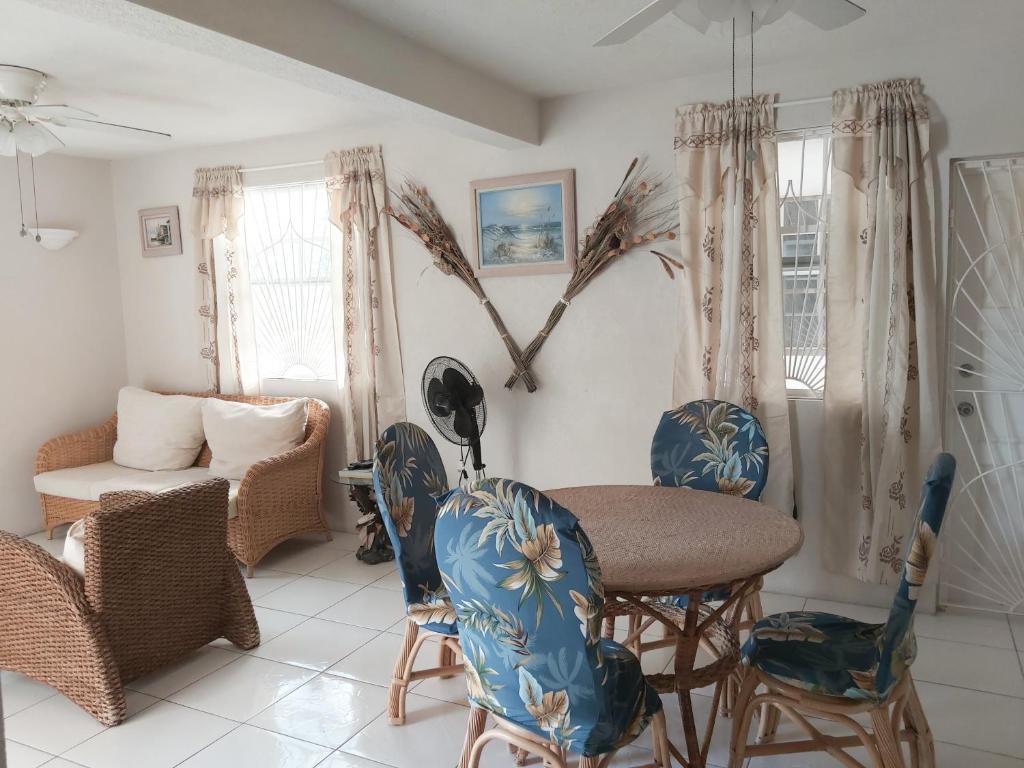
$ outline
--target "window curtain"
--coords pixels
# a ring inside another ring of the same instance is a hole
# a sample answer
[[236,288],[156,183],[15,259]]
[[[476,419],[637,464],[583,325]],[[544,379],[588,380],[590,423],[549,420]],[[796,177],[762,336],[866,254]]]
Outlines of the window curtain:
[[194,176],[192,218],[192,233],[199,240],[196,252],[196,296],[202,336],[201,356],[207,363],[208,384],[211,391],[220,392],[250,393],[255,390],[254,353],[244,354],[239,339],[239,328],[245,316],[246,281],[240,279],[244,269],[244,252],[239,225],[245,210],[240,169],[236,166],[196,169]]
[[[787,512],[793,509],[793,478],[788,404],[785,385],[781,253],[773,97],[763,95],[726,104],[697,104],[678,109],[675,149],[680,190],[681,255],[688,279],[681,282],[681,334],[675,358],[673,396],[676,404],[702,398],[720,399],[743,406],[757,416],[766,432],[770,453],[769,478],[761,500]],[[724,465],[723,474],[733,469]]]
[[387,219],[383,211],[386,206],[386,186],[382,154],[378,147],[363,147],[329,153],[325,159],[330,218],[341,238],[339,280],[335,304],[336,312],[335,342],[339,361],[344,361],[344,371],[338,373],[346,425],[346,446],[349,460],[371,459],[379,432],[394,422],[405,420],[405,394],[394,296],[390,242]]
[[826,520],[829,537],[825,552],[828,568],[872,583],[893,584],[899,581],[906,535],[915,512],[924,470],[940,446],[939,307],[942,298],[934,242],[935,218],[927,104],[918,80],[895,80],[835,92],[833,100],[833,156],[829,262],[826,287],[827,345],[825,408]]

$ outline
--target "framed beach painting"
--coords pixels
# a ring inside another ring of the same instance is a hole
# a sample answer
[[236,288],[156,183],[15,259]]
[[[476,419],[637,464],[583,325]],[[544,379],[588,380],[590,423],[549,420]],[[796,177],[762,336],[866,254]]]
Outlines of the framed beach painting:
[[529,275],[572,272],[576,253],[575,204],[575,186],[574,169],[556,171],[476,181],[472,182],[475,246],[475,273],[479,277]]
[[144,256],[154,256],[179,255],[183,253],[182,247],[178,206],[168,206],[160,208],[144,209],[139,211],[139,221],[142,246]]

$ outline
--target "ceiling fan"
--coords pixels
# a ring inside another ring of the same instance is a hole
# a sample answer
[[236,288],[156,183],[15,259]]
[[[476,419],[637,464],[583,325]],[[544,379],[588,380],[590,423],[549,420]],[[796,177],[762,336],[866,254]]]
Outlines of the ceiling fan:
[[858,19],[866,13],[866,9],[849,0],[655,0],[595,42],[595,46],[617,45],[629,40],[670,13],[704,35],[713,25],[720,27],[733,19],[745,21],[753,19],[753,23],[736,24],[736,35],[751,34],[761,27],[775,22],[787,13],[792,12],[823,30],[836,29]]
[[36,104],[46,86],[48,76],[39,70],[13,65],[0,65],[0,155],[13,156],[20,152],[35,156],[66,146],[64,141],[51,129],[68,127],[123,131],[130,131],[134,134],[162,140],[172,138],[168,133],[100,121],[94,113],[64,104]]

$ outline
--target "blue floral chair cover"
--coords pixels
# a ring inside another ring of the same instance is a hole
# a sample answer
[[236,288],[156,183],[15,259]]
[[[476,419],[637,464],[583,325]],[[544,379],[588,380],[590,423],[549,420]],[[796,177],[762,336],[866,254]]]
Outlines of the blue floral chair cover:
[[372,472],[374,489],[385,527],[392,543],[403,584],[408,616],[422,628],[448,635],[457,635],[457,630],[450,603],[439,572],[434,551],[434,527],[438,509],[437,497],[448,490],[445,469],[435,444],[426,432],[415,424],[400,421],[383,432],[378,443]]
[[880,701],[886,698],[916,657],[916,645],[913,629],[913,613],[934,552],[950,493],[956,466],[954,458],[948,454],[940,454],[929,469],[924,485],[919,513],[912,530],[912,537],[903,566],[902,576],[886,624],[870,624],[827,613],[799,612],[776,614],[756,622],[742,650],[744,662],[786,683],[823,695]]
[[[717,400],[696,400],[665,412],[656,430],[651,446],[651,469],[655,485],[692,488],[758,499],[767,481],[769,461],[769,450],[764,432],[755,416],[740,406]],[[702,598],[706,602],[726,599],[730,595],[727,587],[705,593]],[[682,608],[689,602],[686,595],[666,599]]]
[[664,413],[656,430],[651,447],[651,467],[655,485],[682,486],[758,499],[767,481],[769,457],[767,440],[759,422],[754,415],[739,406],[719,400],[696,400]]
[[476,482],[468,492],[457,487],[444,496],[436,527],[439,566],[456,611],[471,703],[566,749],[591,757],[615,750],[637,737],[661,708],[660,698],[644,679],[639,660],[619,643],[601,638],[600,625],[604,600],[600,569],[591,544],[575,516],[530,486],[510,480],[490,479]]

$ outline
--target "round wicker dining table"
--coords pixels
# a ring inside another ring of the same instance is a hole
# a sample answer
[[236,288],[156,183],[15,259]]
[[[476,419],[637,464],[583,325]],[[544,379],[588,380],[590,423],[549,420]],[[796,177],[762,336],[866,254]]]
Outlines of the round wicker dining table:
[[[673,673],[648,675],[648,680],[661,693],[675,692],[679,699],[686,750],[685,757],[673,746],[673,755],[684,767],[705,767],[723,684],[739,664],[736,606],[745,595],[760,587],[761,577],[798,552],[804,539],[801,528],[792,517],[764,504],[734,496],[685,488],[650,486],[593,485],[550,490],[545,493],[576,516],[591,541],[601,567],[608,617],[640,614],[663,624],[676,648]],[[690,691],[714,683],[716,687],[708,722],[699,738]],[[714,606],[700,602],[705,591],[728,587],[729,597]],[[697,651],[700,644],[711,651],[712,663],[696,667]],[[656,598],[688,595],[686,608]]]

